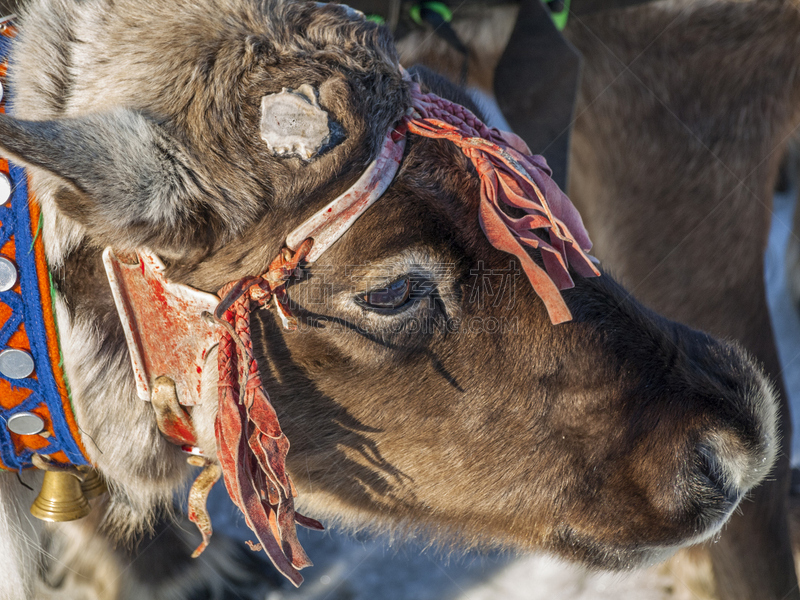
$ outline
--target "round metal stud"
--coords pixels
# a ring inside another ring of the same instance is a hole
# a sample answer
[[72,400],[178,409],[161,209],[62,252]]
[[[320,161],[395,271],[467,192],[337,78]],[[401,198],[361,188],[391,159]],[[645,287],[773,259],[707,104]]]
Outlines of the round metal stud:
[[10,379],[19,379],[26,378],[34,372],[35,364],[32,356],[26,351],[15,349],[7,349],[0,352],[0,374]]
[[12,189],[11,182],[8,176],[3,173],[0,173],[0,204],[5,204],[10,198]]
[[16,282],[18,275],[16,265],[10,260],[0,255],[0,292],[4,292],[12,289]]
[[44,427],[44,420],[35,414],[28,412],[21,412],[10,417],[7,422],[7,428],[12,432],[19,435],[35,435],[43,431]]

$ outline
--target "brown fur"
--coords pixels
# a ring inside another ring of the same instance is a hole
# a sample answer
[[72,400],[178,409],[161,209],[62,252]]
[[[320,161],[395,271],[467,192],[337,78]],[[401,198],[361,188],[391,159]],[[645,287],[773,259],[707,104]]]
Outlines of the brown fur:
[[[594,238],[597,255],[648,305],[673,318],[729,339],[738,339],[754,353],[780,385],[780,371],[767,312],[763,279],[763,256],[769,224],[772,190],[780,157],[800,118],[796,61],[800,28],[796,4],[774,2],[665,3],[572,20],[568,36],[583,53],[585,61],[573,141],[571,194]],[[799,598],[785,521],[790,425],[785,398],[782,404],[783,453],[776,479],[760,487],[741,514],[734,518],[719,543],[711,547],[712,560],[721,595],[726,598]]]

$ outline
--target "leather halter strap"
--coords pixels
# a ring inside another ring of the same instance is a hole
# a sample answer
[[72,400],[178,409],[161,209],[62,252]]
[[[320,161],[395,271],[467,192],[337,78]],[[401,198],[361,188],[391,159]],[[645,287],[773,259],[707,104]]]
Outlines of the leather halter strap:
[[389,187],[399,168],[402,159],[406,141],[405,128],[401,125],[393,128],[386,135],[379,155],[352,186],[345,192],[333,200],[294,230],[287,236],[286,247],[295,252],[305,240],[311,237],[314,241],[314,245],[305,259],[305,263],[312,263],[340,238],[367,209],[378,200]]

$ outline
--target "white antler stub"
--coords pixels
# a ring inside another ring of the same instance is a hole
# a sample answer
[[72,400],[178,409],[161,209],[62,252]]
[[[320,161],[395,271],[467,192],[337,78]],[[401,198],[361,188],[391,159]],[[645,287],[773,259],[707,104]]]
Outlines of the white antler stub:
[[262,98],[261,136],[273,153],[282,157],[296,156],[304,160],[309,160],[320,153],[325,147],[336,142],[336,132],[332,130],[328,113],[320,107],[315,89],[310,84],[303,84],[298,89],[283,88],[282,92],[267,95]]

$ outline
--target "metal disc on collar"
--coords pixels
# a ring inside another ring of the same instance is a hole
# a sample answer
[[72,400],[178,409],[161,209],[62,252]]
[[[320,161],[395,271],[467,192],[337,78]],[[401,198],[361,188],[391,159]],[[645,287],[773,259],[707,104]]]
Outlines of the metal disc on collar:
[[11,195],[12,189],[11,181],[8,176],[3,173],[0,173],[0,204],[5,204],[9,199]]
[[12,261],[5,257],[0,256],[0,292],[4,292],[13,288],[17,281],[18,274],[16,266]]
[[17,349],[7,349],[0,352],[0,374],[10,379],[22,379],[27,377],[32,374],[35,368],[35,364],[33,358],[28,352]]
[[7,428],[12,432],[19,435],[35,435],[44,430],[44,420],[37,415],[29,412],[21,412],[10,417],[7,422]]

